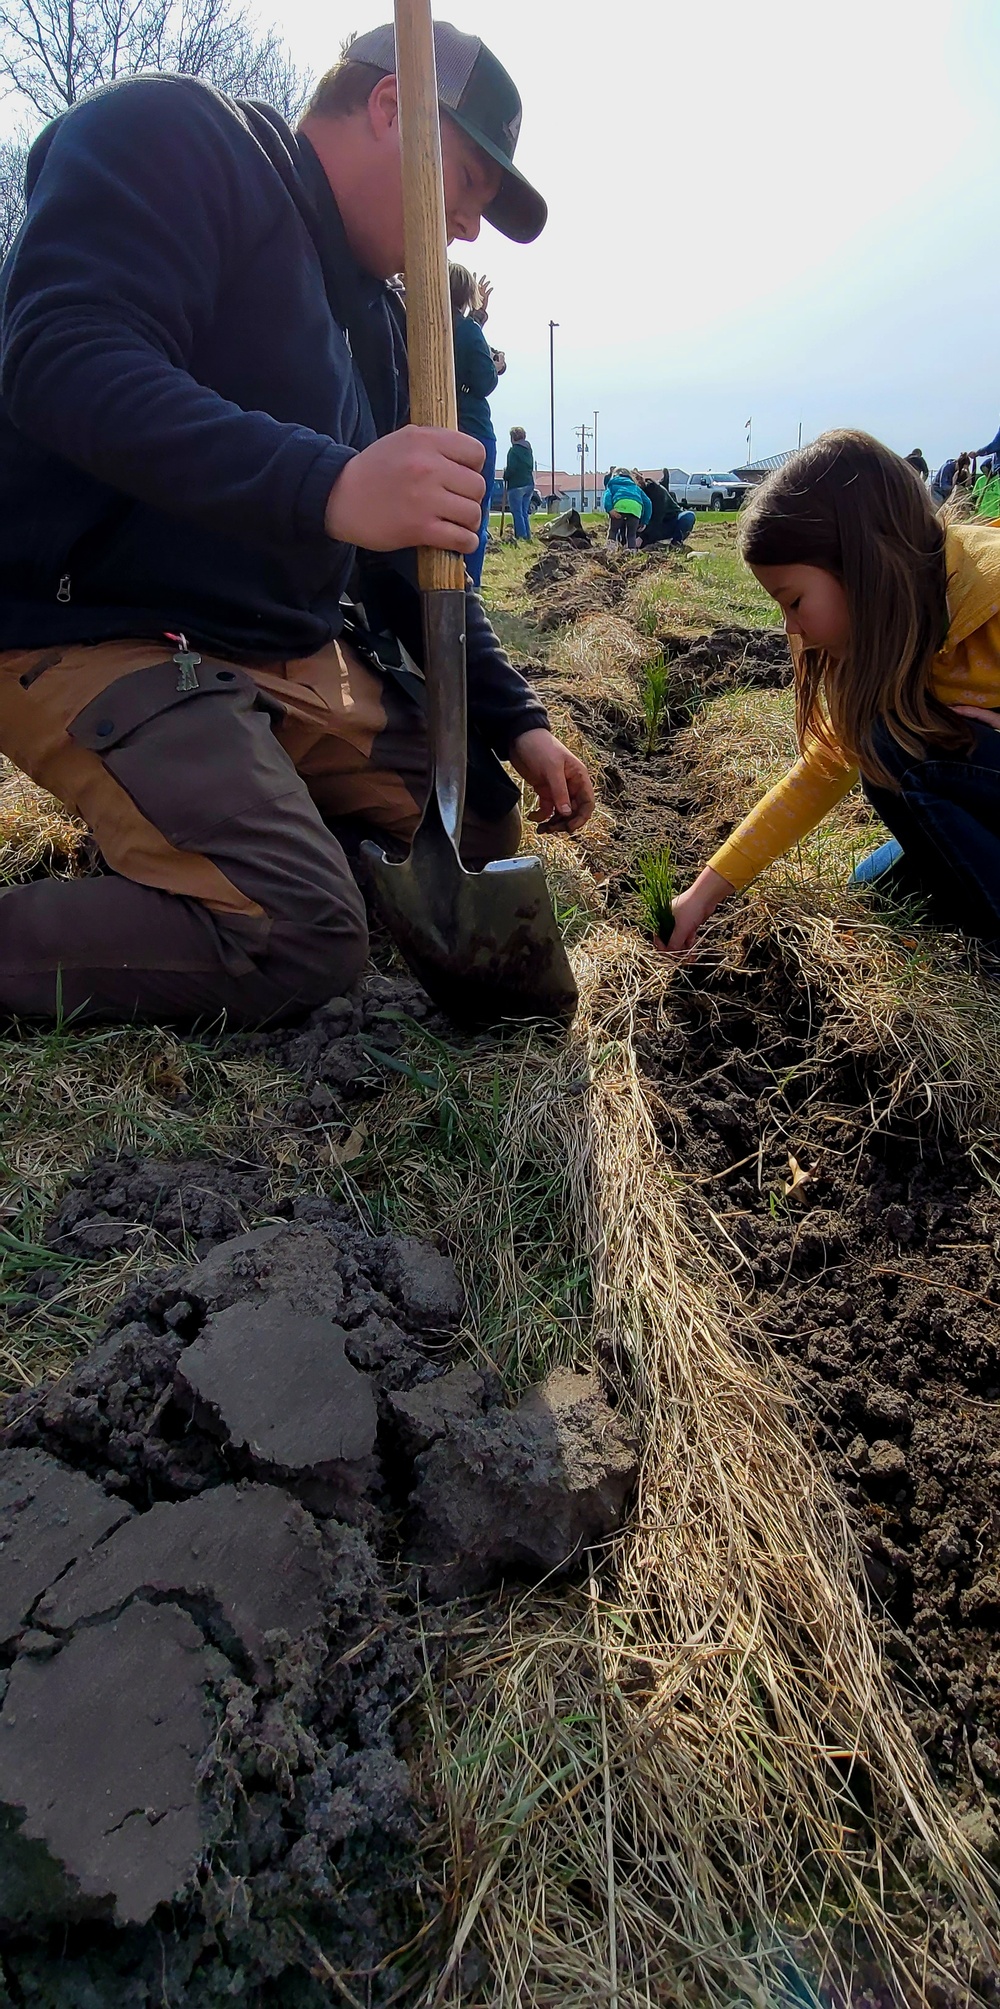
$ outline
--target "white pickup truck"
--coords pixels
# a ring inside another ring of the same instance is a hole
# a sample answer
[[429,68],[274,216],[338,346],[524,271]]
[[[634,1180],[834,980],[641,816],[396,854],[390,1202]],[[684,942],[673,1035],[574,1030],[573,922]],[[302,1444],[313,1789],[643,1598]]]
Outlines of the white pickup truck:
[[718,511],[738,509],[747,491],[747,485],[734,475],[717,475],[706,472],[687,473],[682,469],[670,467],[668,471],[670,492],[680,507]]

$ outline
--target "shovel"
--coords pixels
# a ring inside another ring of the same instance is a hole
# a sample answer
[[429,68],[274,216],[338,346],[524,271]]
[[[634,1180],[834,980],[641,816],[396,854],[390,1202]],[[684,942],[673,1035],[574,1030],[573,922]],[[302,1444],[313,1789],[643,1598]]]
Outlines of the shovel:
[[[467,768],[464,560],[461,555],[424,547],[418,551],[431,777],[428,800],[406,861],[392,863],[375,843],[362,846],[371,870],[376,900],[387,926],[408,964],[438,1006],[461,1025],[484,1025],[507,1017],[571,1020],[578,996],[539,860],[525,857],[496,861],[477,874],[466,871],[459,857]],[[401,129],[408,350],[412,422],[456,430],[457,414],[435,60],[429,0],[395,0],[396,59]]]

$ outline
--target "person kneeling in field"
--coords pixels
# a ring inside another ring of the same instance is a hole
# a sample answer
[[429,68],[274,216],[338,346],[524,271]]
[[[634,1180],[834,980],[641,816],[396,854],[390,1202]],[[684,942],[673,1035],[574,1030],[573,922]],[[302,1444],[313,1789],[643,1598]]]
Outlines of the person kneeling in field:
[[740,533],[741,552],[758,580],[781,608],[794,659],[800,759],[730,836],[674,906],[670,951],[688,951],[707,916],[811,831],[861,778],[865,795],[896,838],[858,866],[856,881],[891,880],[894,893],[927,898],[935,920],[988,940],[1000,937],[1000,522],[942,522],[908,464],[865,433],[837,430],[823,435],[769,478],[745,507]]
[[[74,104],[42,133],[28,156],[26,216],[0,282],[0,750],[89,824],[109,871],[102,877],[37,881],[0,892],[0,1013],[105,1020],[227,1018],[230,1026],[291,1018],[351,986],[367,959],[366,909],[343,846],[365,830],[405,848],[428,793],[428,748],[414,545],[475,554],[482,526],[484,445],[464,432],[409,426],[404,308],[392,278],[404,265],[403,199],[393,27],[361,34],[320,82],[296,131],[263,104],[239,102],[186,75],[122,80]],[[503,651],[473,591],[466,602],[470,778],[461,849],[471,868],[518,850],[521,800],[502,760],[536,789],[540,819],[579,829],[594,805],[585,765],[552,735],[543,705]],[[516,242],[531,242],[545,225],[546,205],[512,163],[522,106],[513,82],[480,39],[435,25],[447,235],[475,242],[483,216]]]

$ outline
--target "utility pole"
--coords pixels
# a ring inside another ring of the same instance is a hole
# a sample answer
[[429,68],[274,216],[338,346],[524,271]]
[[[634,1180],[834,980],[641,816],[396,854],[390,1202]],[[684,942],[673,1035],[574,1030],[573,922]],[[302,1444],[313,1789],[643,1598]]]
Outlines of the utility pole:
[[580,468],[581,472],[581,513],[586,509],[586,442],[592,435],[592,428],[583,423],[574,429],[579,437]]
[[554,329],[560,325],[552,319],[549,323],[550,343],[550,495],[554,499],[556,493],[555,482],[555,421],[554,398]]
[[598,485],[599,481],[598,436],[598,422],[599,412],[595,408],[594,415],[593,440],[594,444],[594,508],[595,514],[599,507]]

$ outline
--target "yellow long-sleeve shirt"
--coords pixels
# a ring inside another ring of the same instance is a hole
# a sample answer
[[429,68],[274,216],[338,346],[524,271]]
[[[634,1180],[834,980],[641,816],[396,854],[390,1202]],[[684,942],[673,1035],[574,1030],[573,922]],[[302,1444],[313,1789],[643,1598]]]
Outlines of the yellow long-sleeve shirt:
[[[1000,523],[979,520],[953,525],[946,531],[947,597],[949,625],[946,643],[933,662],[930,681],[933,693],[943,704],[971,704],[1000,709]],[[766,794],[709,861],[712,868],[740,890],[812,830],[858,781],[858,769],[843,757],[813,741],[786,775]]]

